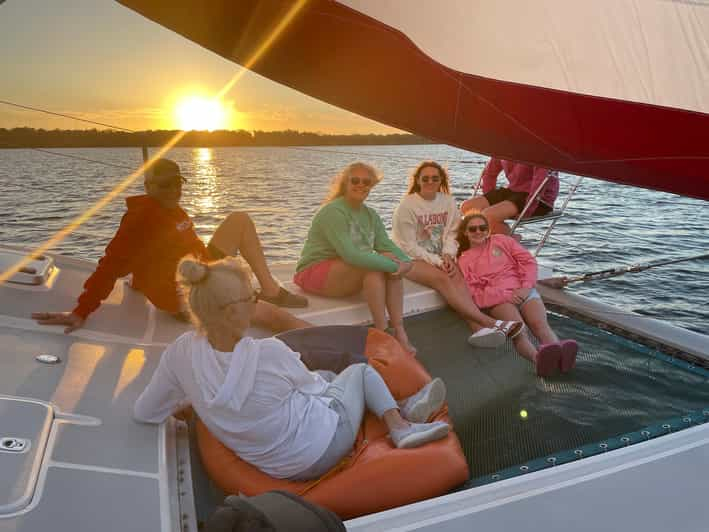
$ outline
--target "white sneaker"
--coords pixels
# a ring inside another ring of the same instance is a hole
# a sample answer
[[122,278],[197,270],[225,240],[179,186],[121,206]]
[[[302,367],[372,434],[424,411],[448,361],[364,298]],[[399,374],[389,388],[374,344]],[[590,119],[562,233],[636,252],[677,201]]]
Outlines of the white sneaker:
[[492,328],[483,328],[468,337],[468,342],[472,347],[487,348],[495,348],[505,343],[506,337],[504,333],[498,329]]
[[439,378],[435,378],[423,387],[415,394],[404,400],[400,404],[400,414],[407,420],[416,423],[423,423],[427,421],[431,415],[438,411],[442,406],[445,400],[446,394],[446,388],[444,382]]
[[391,430],[390,435],[397,448],[412,448],[419,447],[427,443],[442,439],[449,433],[450,428],[447,423],[441,421],[437,421],[432,423],[413,423],[405,429]]

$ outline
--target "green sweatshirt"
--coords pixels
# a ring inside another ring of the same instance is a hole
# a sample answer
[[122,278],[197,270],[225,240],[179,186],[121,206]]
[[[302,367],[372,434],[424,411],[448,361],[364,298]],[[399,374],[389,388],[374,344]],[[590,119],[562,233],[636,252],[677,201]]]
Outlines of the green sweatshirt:
[[338,257],[348,264],[364,269],[394,273],[398,268],[398,264],[392,260],[376,252],[390,252],[402,261],[410,261],[409,257],[390,240],[381,219],[374,210],[363,204],[358,210],[353,210],[341,196],[320,208],[313,220],[296,269],[298,272],[317,262]]

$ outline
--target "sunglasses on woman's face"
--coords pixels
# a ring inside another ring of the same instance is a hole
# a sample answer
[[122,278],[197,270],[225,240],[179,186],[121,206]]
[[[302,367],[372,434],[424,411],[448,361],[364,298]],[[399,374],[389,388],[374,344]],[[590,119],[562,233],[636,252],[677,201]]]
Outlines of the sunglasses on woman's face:
[[422,175],[424,176],[420,176],[420,181],[425,184],[429,183],[429,181],[432,183],[437,183],[441,182],[441,176],[439,175],[430,176]]
[[488,225],[469,225],[467,228],[467,232],[471,233],[475,233],[479,231],[484,233],[488,231]]
[[361,178],[357,176],[354,176],[350,177],[350,183],[355,186],[361,184],[366,187],[371,187],[373,182],[374,181],[370,178],[364,177],[366,178]]

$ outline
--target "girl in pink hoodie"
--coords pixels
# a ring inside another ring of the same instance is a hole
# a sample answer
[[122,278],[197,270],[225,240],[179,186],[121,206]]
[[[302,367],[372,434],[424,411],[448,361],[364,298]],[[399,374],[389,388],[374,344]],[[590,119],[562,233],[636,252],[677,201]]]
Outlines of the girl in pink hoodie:
[[497,234],[491,235],[487,217],[480,212],[464,216],[458,228],[458,264],[470,293],[477,306],[488,311],[493,317],[504,320],[524,321],[541,343],[537,350],[524,331],[513,338],[514,345],[520,355],[535,363],[537,375],[547,377],[558,369],[563,373],[570,371],[575,365],[578,346],[575,340],[560,341],[546,320],[546,310],[541,298],[535,287],[537,275],[536,259],[514,239],[505,235]]

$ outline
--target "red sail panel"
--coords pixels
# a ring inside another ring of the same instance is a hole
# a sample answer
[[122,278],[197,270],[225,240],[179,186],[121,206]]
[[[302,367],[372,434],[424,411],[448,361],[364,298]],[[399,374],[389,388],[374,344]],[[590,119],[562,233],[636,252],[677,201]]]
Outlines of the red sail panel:
[[[432,58],[400,30],[342,4],[327,0],[310,0],[259,61],[250,67],[253,71],[313,97],[380,122],[459,148],[526,162],[624,184],[709,200],[709,113],[657,105],[504,80],[454,70]],[[190,0],[172,4],[156,0],[120,0],[126,6],[226,58],[245,65],[295,2],[288,0],[213,0],[207,3]],[[430,29],[441,39],[456,39],[456,34],[438,26]],[[400,9],[417,9],[417,3],[406,3]]]

